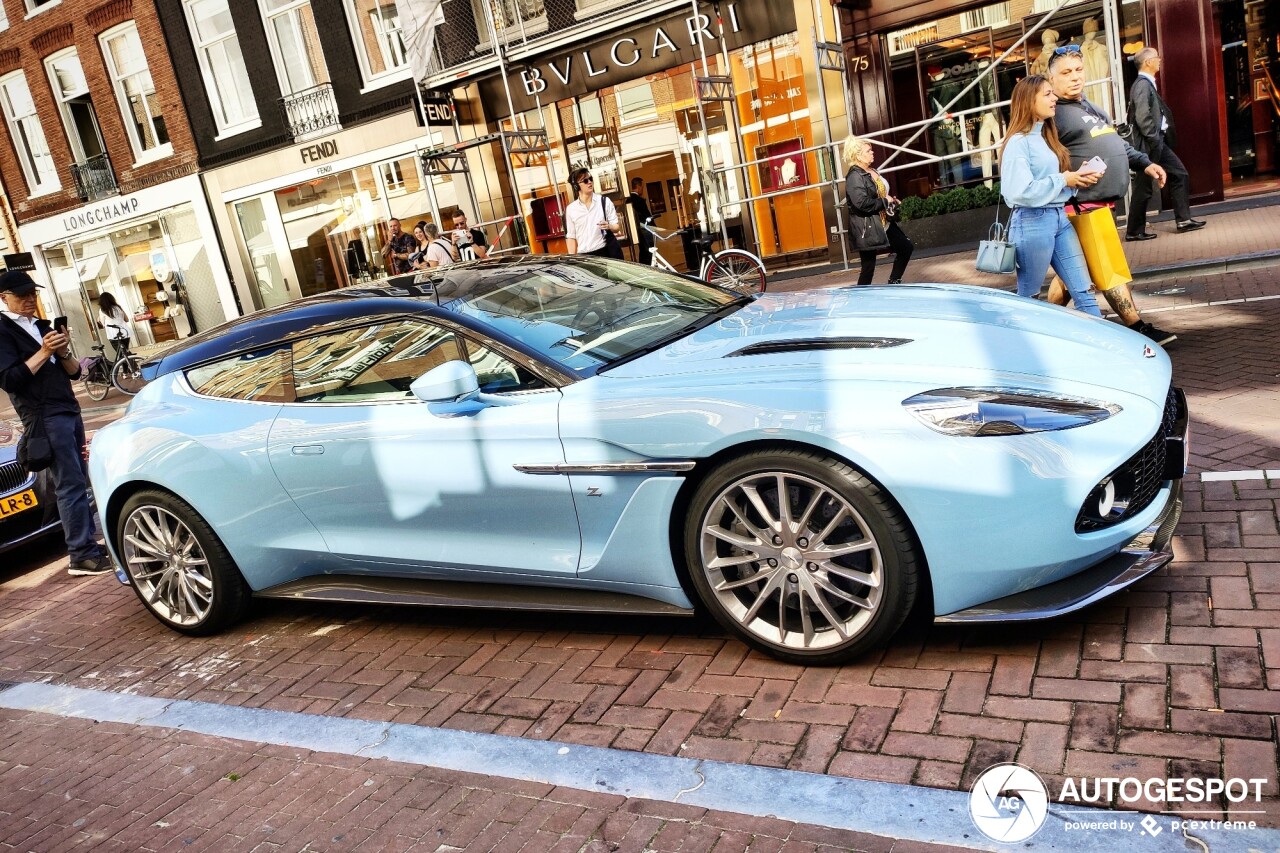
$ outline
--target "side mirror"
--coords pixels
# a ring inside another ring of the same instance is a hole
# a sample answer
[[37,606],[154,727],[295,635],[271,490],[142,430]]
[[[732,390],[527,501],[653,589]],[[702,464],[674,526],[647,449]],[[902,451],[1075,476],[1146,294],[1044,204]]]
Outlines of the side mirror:
[[479,388],[477,375],[471,363],[459,360],[451,360],[430,370],[411,383],[410,390],[417,399],[429,403],[452,402],[478,394]]

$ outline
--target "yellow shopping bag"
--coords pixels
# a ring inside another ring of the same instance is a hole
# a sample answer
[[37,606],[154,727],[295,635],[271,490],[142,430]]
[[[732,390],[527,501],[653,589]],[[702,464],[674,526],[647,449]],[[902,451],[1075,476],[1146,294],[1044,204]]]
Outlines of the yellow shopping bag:
[[1107,207],[1100,207],[1086,212],[1074,213],[1068,210],[1069,218],[1079,238],[1087,264],[1091,280],[1101,292],[1132,281],[1133,277],[1129,268],[1111,209]]

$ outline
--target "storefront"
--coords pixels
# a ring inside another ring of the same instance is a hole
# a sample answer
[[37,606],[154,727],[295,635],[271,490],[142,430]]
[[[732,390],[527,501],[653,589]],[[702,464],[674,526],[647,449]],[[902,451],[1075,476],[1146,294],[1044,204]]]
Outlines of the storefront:
[[[692,19],[688,10],[612,32],[591,42],[549,48],[503,78],[495,76],[479,80],[459,95],[463,113],[474,118],[464,135],[478,137],[501,130],[546,129],[550,154],[517,157],[504,171],[502,150],[472,152],[470,172],[481,183],[482,215],[496,217],[511,213],[512,196],[518,195],[519,212],[529,217],[530,247],[535,253],[564,251],[562,209],[572,199],[566,184],[568,173],[579,166],[591,169],[597,191],[608,195],[622,213],[633,179],[641,179],[642,194],[660,229],[696,226],[715,233],[723,226],[731,242],[757,251],[775,266],[827,258],[832,248],[829,225],[835,221],[829,192],[812,185],[831,174],[833,166],[811,149],[827,142],[817,78],[813,3],[724,3],[722,41],[714,20]],[[726,77],[731,84],[702,99],[700,115],[697,79]],[[845,128],[843,101],[833,76],[832,121],[840,134]],[[665,257],[680,267],[685,263],[679,240],[661,245]],[[506,172],[495,190],[489,177],[494,167]],[[513,122],[507,108],[507,85],[517,114]]]
[[387,275],[382,249],[388,239],[388,222],[394,216],[410,234],[418,221],[437,222],[439,213],[470,206],[447,175],[427,184],[417,152],[431,139],[409,111],[208,172],[203,176],[244,311],[256,310]]
[[[987,70],[1058,5],[1056,0],[1013,0],[985,5],[876,0],[842,11],[842,34],[856,99],[855,124],[865,131],[905,126],[934,116],[976,79],[982,81],[946,111],[958,117],[934,124],[912,147],[940,157],[976,151],[938,165],[901,172],[896,178],[900,192],[921,195],[954,185],[993,179],[998,169],[991,154],[976,153],[1002,137],[1007,111],[983,108],[1008,98],[1015,82],[1030,73],[1043,73],[1054,49],[1067,44],[1079,46],[1090,81],[1084,95],[1124,121],[1128,94],[1137,72],[1130,58],[1145,45],[1155,44],[1165,57],[1159,83],[1172,107],[1179,129],[1178,152],[1191,174],[1193,203],[1221,199],[1225,190],[1276,172],[1275,150],[1280,140],[1280,108],[1271,81],[1276,69],[1280,16],[1262,0],[1069,0],[991,73]],[[910,132],[893,141],[906,143]]]
[[130,317],[134,345],[147,345],[180,339],[236,316],[235,303],[226,272],[218,256],[216,235],[198,177],[190,176],[20,225],[18,231],[49,287],[41,293],[46,316],[67,315],[75,351],[86,356],[94,344],[106,343],[97,325],[99,295],[109,292]]

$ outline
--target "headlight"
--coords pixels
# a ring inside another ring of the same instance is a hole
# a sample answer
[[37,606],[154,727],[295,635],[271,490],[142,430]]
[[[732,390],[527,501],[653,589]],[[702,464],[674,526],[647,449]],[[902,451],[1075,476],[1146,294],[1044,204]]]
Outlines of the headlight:
[[930,428],[947,435],[970,436],[1016,435],[1068,429],[1102,421],[1122,411],[1117,405],[1021,389],[947,388],[920,394],[903,401],[904,407]]

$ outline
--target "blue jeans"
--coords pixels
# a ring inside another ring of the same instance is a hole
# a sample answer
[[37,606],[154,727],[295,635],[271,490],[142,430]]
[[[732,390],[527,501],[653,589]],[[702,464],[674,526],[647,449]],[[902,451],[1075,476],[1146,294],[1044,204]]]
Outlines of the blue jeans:
[[1090,292],[1091,282],[1087,266],[1079,240],[1062,207],[1040,208],[1016,208],[1012,214],[1009,238],[1015,245],[1017,265],[1017,291],[1020,296],[1034,297],[1039,294],[1050,265],[1063,281],[1077,309],[1095,316],[1102,316],[1094,296]]
[[57,502],[70,560],[74,562],[98,557],[102,552],[94,539],[95,526],[89,500],[87,469],[82,453],[86,438],[83,422],[79,414],[48,415],[44,420],[53,455],[51,469]]

